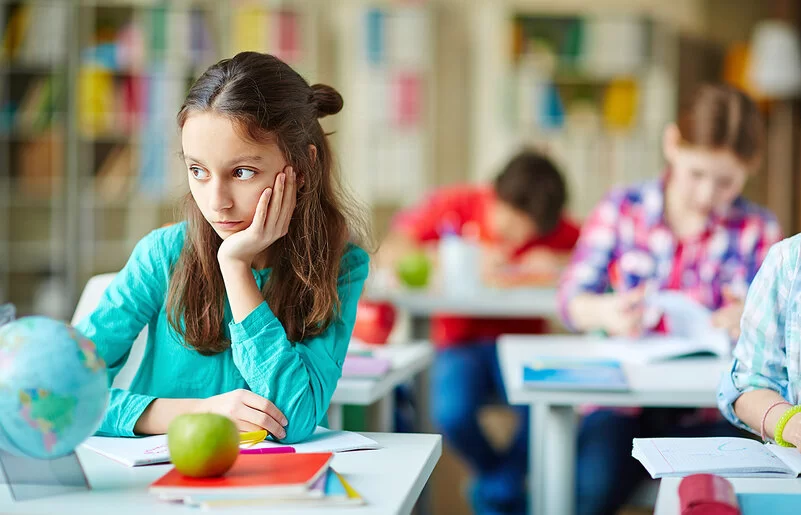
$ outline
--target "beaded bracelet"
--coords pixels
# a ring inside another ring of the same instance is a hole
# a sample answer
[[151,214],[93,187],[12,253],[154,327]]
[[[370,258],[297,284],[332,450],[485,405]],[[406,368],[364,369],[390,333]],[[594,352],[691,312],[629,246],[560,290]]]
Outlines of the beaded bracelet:
[[775,426],[774,435],[774,439],[779,446],[786,447],[795,447],[793,444],[788,442],[783,439],[783,431],[791,418],[795,415],[801,412],[801,405],[798,405],[791,408],[784,413]]
[[762,418],[761,425],[761,430],[760,434],[763,442],[767,442],[768,441],[766,433],[766,426],[765,428],[767,418],[769,413],[776,407],[780,405],[785,405],[792,406],[792,404],[784,400],[782,400],[772,404],[764,413]]

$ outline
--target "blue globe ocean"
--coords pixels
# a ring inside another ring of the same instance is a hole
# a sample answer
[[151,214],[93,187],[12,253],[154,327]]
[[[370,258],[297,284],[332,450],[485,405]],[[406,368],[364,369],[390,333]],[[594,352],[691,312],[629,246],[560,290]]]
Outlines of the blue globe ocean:
[[105,362],[97,355],[95,344],[65,323],[42,317],[27,317],[0,326],[0,449],[19,455],[43,459],[58,457],[72,452],[82,441],[95,432],[101,420],[108,401],[108,386]]

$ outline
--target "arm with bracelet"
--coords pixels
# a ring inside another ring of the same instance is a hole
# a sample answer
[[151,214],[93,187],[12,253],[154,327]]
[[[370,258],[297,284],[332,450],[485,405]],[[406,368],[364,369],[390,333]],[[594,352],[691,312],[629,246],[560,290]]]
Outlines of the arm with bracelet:
[[730,372],[724,376],[718,396],[719,407],[724,416],[735,425],[761,436],[764,441],[773,440],[784,446],[801,446],[801,417],[795,415],[801,412],[798,387],[801,381],[790,379],[799,377],[801,344],[795,323],[786,323],[797,318],[799,309],[796,281],[801,239],[797,236],[779,243],[772,248],[749,290],[741,323],[741,336],[734,350],[734,360]]

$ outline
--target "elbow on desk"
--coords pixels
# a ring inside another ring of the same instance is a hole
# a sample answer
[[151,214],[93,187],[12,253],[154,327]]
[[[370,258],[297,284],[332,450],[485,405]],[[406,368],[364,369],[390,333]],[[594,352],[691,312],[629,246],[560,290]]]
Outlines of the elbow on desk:
[[317,426],[318,417],[314,416],[317,411],[313,405],[313,399],[304,399],[299,402],[297,407],[290,413],[285,413],[289,424],[285,427],[286,437],[280,440],[282,443],[289,444],[301,443],[309,438],[314,432]]

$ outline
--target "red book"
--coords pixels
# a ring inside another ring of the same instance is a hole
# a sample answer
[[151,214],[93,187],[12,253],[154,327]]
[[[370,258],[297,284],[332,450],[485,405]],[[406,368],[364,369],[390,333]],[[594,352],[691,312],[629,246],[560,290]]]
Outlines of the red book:
[[244,493],[269,497],[303,496],[307,495],[313,483],[326,472],[334,453],[291,453],[287,454],[240,454],[233,467],[223,476],[214,478],[195,478],[184,476],[174,468],[150,486],[150,492],[163,498],[180,499],[193,495],[205,495],[227,493]]

